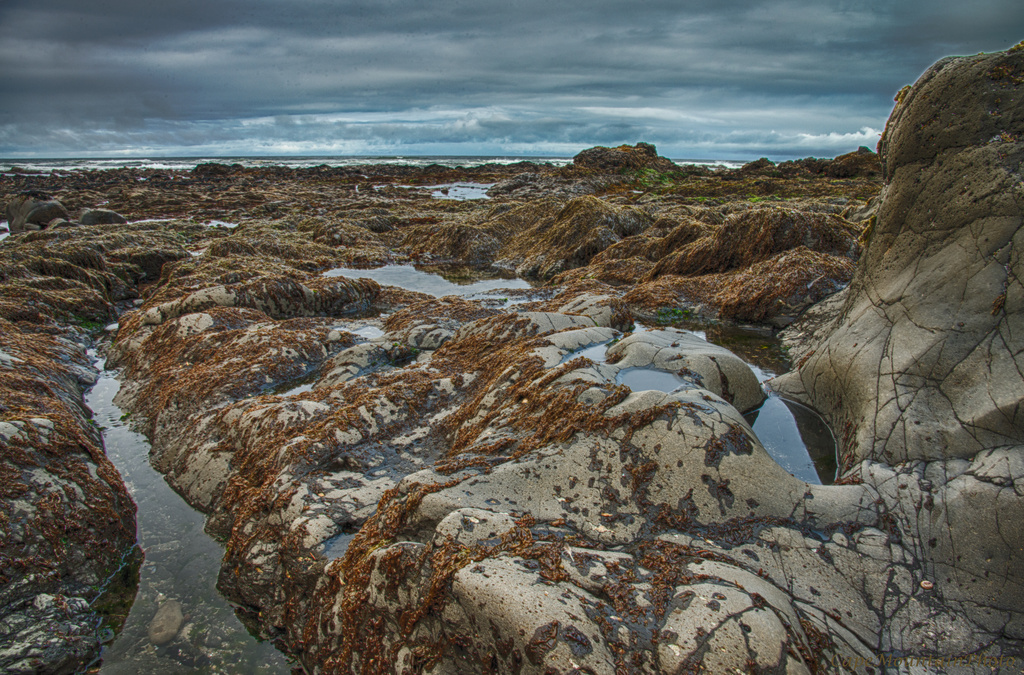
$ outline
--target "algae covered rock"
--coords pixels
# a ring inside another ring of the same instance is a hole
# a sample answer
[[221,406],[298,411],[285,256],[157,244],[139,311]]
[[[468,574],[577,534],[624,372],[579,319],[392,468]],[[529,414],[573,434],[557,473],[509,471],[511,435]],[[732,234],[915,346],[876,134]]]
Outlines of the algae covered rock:
[[[421,301],[388,317],[385,335],[331,355],[307,350],[299,358],[321,373],[311,391],[293,396],[271,395],[266,388],[288,376],[272,365],[275,345],[298,353],[300,326],[268,321],[251,310],[217,308],[172,319],[155,329],[135,323],[119,345],[129,382],[121,403],[151,419],[155,461],[190,501],[211,513],[211,528],[230,538],[222,585],[233,597],[260,609],[259,630],[284,631],[308,663],[332,671],[419,667],[424,654],[450,672],[483,672],[492,667],[542,672],[556,664],[586,663],[598,673],[633,667],[655,669],[664,658],[687,664],[708,651],[702,633],[673,611],[699,574],[712,601],[737,611],[708,610],[707,630],[721,622],[716,655],[723,667],[742,667],[749,660],[794,672],[820,661],[812,636],[827,629],[827,619],[800,607],[787,595],[798,559],[783,551],[755,594],[732,591],[737,579],[752,589],[759,570],[732,546],[760,552],[777,538],[803,542],[809,527],[857,527],[876,523],[865,488],[840,488],[842,496],[809,488],[780,468],[761,447],[738,409],[756,407],[763,394],[751,370],[727,351],[676,330],[637,334],[610,347],[606,363],[573,356],[578,349],[614,340],[632,322],[619,299],[570,288],[528,311],[494,312],[457,298]],[[618,373],[646,368],[679,374],[683,386],[671,393],[617,385]],[[860,635],[838,636],[830,653],[850,656],[862,649],[874,626]],[[724,565],[710,573],[697,565],[714,541]],[[741,625],[758,627],[759,648],[744,647]],[[645,637],[664,630],[677,641],[662,649]],[[402,361],[392,350],[419,344],[420,355]],[[837,586],[837,570],[826,564],[822,587]],[[252,365],[243,374],[225,366],[241,359]],[[260,373],[271,381],[255,390],[249,378]],[[682,533],[702,531],[700,549]],[[756,597],[770,597],[768,614]],[[206,364],[191,374],[201,353]]]
[[689,276],[722,272],[749,266],[767,260],[773,256],[801,246],[826,254],[854,259],[858,254],[857,231],[849,223],[834,215],[774,208],[745,210],[729,216],[724,224],[714,233],[687,245],[662,259],[648,275],[651,280],[667,274]]
[[605,172],[618,172],[624,170],[653,169],[659,171],[670,171],[678,168],[672,161],[658,155],[655,146],[648,143],[638,143],[633,146],[624,145],[613,148],[599,146],[582,151],[573,158],[573,166],[578,169],[594,170]]
[[197,291],[179,300],[162,304],[149,308],[142,317],[143,323],[158,325],[172,318],[217,307],[247,307],[259,310],[274,318],[350,313],[368,307],[380,287],[374,281],[367,279],[350,279],[341,277],[316,279],[303,284],[289,278],[264,277],[247,283],[214,286]]
[[[100,437],[80,399],[84,388],[96,380],[83,347],[64,338],[26,331],[0,318],[0,508],[0,670],[7,672],[72,672],[98,654],[101,644],[98,598],[123,564],[131,560],[135,550],[135,508],[117,471],[104,453]],[[125,617],[107,617],[121,622]]]
[[653,220],[647,213],[632,207],[617,207],[590,196],[571,200],[553,216],[543,217],[502,246],[498,253],[498,264],[514,268],[519,276],[547,279],[563,271],[587,265],[595,255],[626,237],[638,234],[652,225]]
[[701,309],[703,313],[730,320],[787,325],[812,304],[844,288],[852,276],[854,263],[860,251],[858,236],[861,228],[832,213],[772,207],[740,209],[726,216],[718,228],[707,224],[682,223],[664,238],[657,261],[624,297],[637,311],[654,313],[659,307],[687,305]]
[[500,232],[494,232],[493,228],[458,223],[441,225],[417,226],[408,230],[402,244],[414,258],[421,260],[427,255],[444,262],[455,261],[470,264],[482,264],[492,262],[501,246]]
[[127,222],[123,216],[112,210],[95,208],[97,209],[84,209],[80,215],[79,222],[83,225],[123,224]]
[[824,171],[824,175],[835,178],[848,178],[857,176],[872,177],[881,174],[881,159],[879,155],[873,152],[867,147],[862,146],[857,151],[838,156],[826,165]]

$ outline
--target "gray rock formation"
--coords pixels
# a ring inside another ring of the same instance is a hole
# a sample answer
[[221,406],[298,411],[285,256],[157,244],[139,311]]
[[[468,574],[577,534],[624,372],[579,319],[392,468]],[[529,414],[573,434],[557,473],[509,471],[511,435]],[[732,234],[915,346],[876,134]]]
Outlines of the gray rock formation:
[[803,399],[827,415],[842,439],[847,480],[872,484],[880,491],[893,525],[915,553],[925,577],[936,580],[937,616],[958,617],[973,635],[963,647],[1024,639],[1024,500],[1024,259],[1024,183],[1022,177],[1024,118],[1024,51],[940,60],[900,97],[881,142],[886,183],[877,215],[851,285],[842,300],[832,303],[838,313],[798,350],[799,370],[778,380],[775,388]]
[[79,219],[80,225],[117,224],[123,224],[128,221],[121,215],[112,210],[95,208],[97,209],[84,209],[80,215]]

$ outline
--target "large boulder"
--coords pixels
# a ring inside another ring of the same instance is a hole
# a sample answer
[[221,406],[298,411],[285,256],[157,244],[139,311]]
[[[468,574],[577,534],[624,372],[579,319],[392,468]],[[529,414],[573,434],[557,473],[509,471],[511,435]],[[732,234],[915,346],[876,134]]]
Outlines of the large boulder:
[[1024,534],[1024,340],[1024,182],[1020,168],[1024,157],[1024,50],[940,60],[900,95],[881,142],[885,182],[880,206],[850,286],[831,321],[817,322],[816,336],[797,349],[799,369],[777,381],[776,388],[807,401],[827,415],[840,434],[847,480],[890,480],[905,488],[896,508],[907,526],[903,536],[918,541],[925,568],[939,581],[944,602],[986,630],[1018,640],[1024,639],[1024,567],[1021,550]]
[[107,209],[93,208],[95,209],[83,209],[80,215],[79,220],[80,224],[85,225],[120,224],[125,224],[127,221],[125,217],[114,211]]
[[67,220],[68,212],[60,202],[45,194],[37,191],[26,191],[19,194],[7,204],[6,215],[10,232],[14,234],[21,232],[44,229],[51,221],[59,219]]

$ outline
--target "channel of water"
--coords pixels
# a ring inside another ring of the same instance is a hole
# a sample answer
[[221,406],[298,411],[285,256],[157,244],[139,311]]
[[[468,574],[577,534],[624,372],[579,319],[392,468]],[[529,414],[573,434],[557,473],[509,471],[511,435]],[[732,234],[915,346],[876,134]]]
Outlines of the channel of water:
[[[252,637],[236,615],[233,607],[215,588],[225,547],[204,532],[205,517],[187,504],[149,463],[149,444],[144,436],[130,429],[113,400],[120,386],[115,373],[104,370],[105,362],[93,353],[101,377],[84,398],[95,422],[101,429],[107,454],[120,473],[137,505],[137,539],[144,552],[137,595],[122,631],[103,650],[99,673],[106,675],[213,673],[250,673],[262,675],[286,675],[294,666],[271,644]],[[182,617],[176,636],[163,645],[154,644],[149,635],[149,625],[159,609],[169,603],[179,603]]]

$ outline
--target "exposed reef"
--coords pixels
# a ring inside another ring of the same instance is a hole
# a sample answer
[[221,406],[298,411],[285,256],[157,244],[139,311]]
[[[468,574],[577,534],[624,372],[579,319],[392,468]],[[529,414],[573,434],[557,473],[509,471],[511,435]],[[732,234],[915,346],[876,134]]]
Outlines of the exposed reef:
[[[736,170],[676,166],[647,144],[585,150],[571,166],[391,167],[255,169],[207,163],[190,172],[117,171],[3,176],[10,212],[25,223],[0,245],[0,437],[5,440],[1,611],[3,650],[49,620],[47,598],[75,596],[85,617],[91,597],[81,591],[132,549],[132,507],[78,401],[91,375],[81,345],[98,337],[98,322],[120,322],[106,356],[123,380],[117,403],[151,442],[153,464],[226,543],[219,585],[255,630],[316,673],[872,673],[884,657],[974,658],[957,673],[1008,672],[1024,661],[1022,368],[1021,267],[1024,51],[940,61],[900,98],[876,155],[865,149],[831,160],[757,161]],[[805,484],[774,461],[745,419],[767,396],[743,352],[703,340],[737,321],[767,334],[786,326],[794,370],[767,385],[825,414],[840,442],[840,473],[834,485]],[[514,273],[534,288],[440,298],[362,278],[351,268],[416,263],[458,275]],[[80,509],[75,537],[58,552],[37,514],[59,479],[64,509]],[[453,180],[487,183],[489,200],[432,199],[436,186]],[[672,377],[668,392],[622,384],[636,371]],[[22,546],[46,569],[75,564],[50,582],[15,560]],[[52,670],[94,654],[96,637],[54,663]],[[101,204],[129,222],[89,210]],[[173,642],[178,620],[158,638]]]

